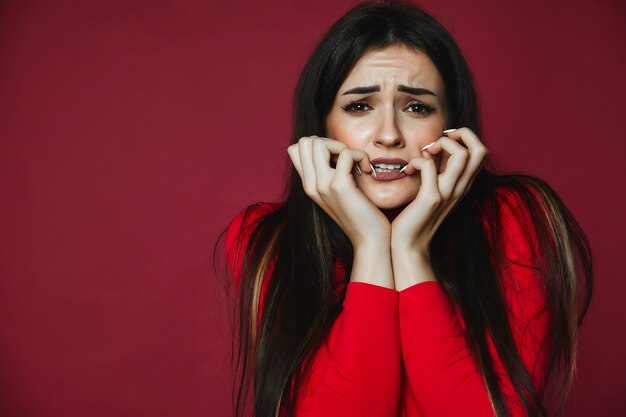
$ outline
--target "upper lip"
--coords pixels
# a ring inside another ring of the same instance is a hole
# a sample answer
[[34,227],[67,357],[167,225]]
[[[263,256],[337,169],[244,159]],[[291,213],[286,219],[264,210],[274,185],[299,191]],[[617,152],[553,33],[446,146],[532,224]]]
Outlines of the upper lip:
[[408,163],[407,161],[400,158],[388,158],[380,157],[372,160],[369,162],[373,165],[384,163],[384,164],[403,165],[407,165]]

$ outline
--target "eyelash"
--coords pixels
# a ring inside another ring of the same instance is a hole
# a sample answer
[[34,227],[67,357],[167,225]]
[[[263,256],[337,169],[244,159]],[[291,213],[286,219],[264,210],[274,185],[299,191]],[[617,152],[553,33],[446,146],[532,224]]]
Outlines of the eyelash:
[[[347,112],[362,113],[369,109],[358,108],[361,106],[365,106],[371,109],[367,103],[362,101],[352,101],[342,107],[343,110]],[[435,111],[434,107],[419,102],[411,104],[406,108],[418,107],[418,111],[410,111],[410,113],[415,113],[421,115],[428,115]]]
[[358,106],[365,106],[369,107],[370,106],[366,103],[361,101],[352,101],[347,104],[343,106],[342,107],[343,110],[347,112],[362,112],[367,111],[364,109],[357,109]]
[[435,111],[435,108],[431,106],[427,105],[423,103],[414,103],[408,106],[409,107],[417,107],[419,110],[413,112],[423,115],[428,115]]

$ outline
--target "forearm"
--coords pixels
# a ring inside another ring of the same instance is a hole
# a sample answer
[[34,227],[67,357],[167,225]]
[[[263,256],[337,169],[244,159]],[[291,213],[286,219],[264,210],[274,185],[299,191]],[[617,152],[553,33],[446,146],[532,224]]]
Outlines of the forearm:
[[347,289],[342,311],[335,322],[326,341],[316,352],[312,368],[305,384],[301,389],[296,415],[298,417],[397,417],[400,399],[401,377],[400,333],[398,326],[398,293],[391,289],[360,283],[349,283]]
[[[463,326],[463,319],[438,282],[425,282],[424,277],[433,271],[422,263],[408,263],[402,271],[414,271],[407,280],[400,282],[394,259],[394,272],[399,293],[399,320],[403,361],[409,386],[424,416],[452,416],[467,413],[477,416],[493,416],[494,412],[484,378],[476,362]],[[525,366],[529,370],[538,390],[543,383],[547,350],[542,348],[547,332],[547,319],[542,312],[544,298],[530,277],[535,271],[514,265],[503,271],[505,282],[514,281],[522,284],[523,293],[507,288],[505,295],[513,320],[513,334]],[[496,373],[502,375],[499,383],[513,417],[526,415],[523,406],[490,340],[489,349]]]
[[403,360],[408,384],[425,416],[439,415],[448,416],[459,412],[458,404],[462,404],[477,415],[485,416],[492,415],[492,410],[482,376],[475,363],[453,307],[446,298],[443,291],[437,282],[428,255],[419,251],[396,247],[392,252],[392,264],[396,288],[399,292],[399,306],[401,345]]
[[447,299],[440,285],[434,282],[413,286],[399,293],[400,325],[402,356],[408,383],[424,417],[436,416],[447,417],[467,414],[474,416],[493,416],[493,410],[482,375],[474,359],[464,332],[453,306]]

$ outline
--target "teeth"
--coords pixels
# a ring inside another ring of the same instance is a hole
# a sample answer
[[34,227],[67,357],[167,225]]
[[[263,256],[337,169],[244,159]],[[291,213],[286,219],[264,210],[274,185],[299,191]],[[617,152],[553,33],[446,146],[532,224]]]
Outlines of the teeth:
[[403,166],[404,165],[396,164],[389,164],[382,163],[374,165],[375,170],[378,172],[399,172]]

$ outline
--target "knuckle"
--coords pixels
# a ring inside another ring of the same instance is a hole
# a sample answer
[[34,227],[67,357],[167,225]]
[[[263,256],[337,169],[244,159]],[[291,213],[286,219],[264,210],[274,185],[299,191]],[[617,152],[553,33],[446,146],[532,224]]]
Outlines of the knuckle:
[[488,153],[488,148],[481,143],[475,146],[474,149],[477,154],[484,154]]
[[339,177],[335,177],[331,182],[329,186],[330,190],[336,198],[346,194],[344,193],[350,188],[350,184],[347,178]]
[[352,154],[350,149],[346,146],[344,144],[344,146],[339,152],[339,156],[345,158],[346,158]]
[[320,138],[316,137],[314,138],[312,138],[312,142],[313,146],[318,147],[316,148],[321,148],[326,146],[324,140]]
[[430,198],[432,199],[427,199],[426,202],[427,206],[431,209],[435,209],[439,206],[440,202],[440,199],[434,199]]
[[330,186],[322,185],[318,184],[317,189],[317,191],[318,195],[323,196],[325,196],[329,194],[329,190]]
[[[434,160],[432,159],[425,159],[422,161],[416,161],[416,163],[414,163],[414,166],[419,169],[419,168],[426,169],[432,169],[436,170],[436,165]],[[423,164],[423,166],[419,165]]]
[[469,159],[470,155],[469,150],[465,148],[461,148],[458,153],[458,157],[463,160],[466,161]]
[[304,182],[303,186],[305,193],[310,196],[313,197],[317,195],[317,191],[316,187],[312,186],[311,184],[305,183]]
[[424,196],[424,203],[430,207],[433,208],[438,206],[442,200],[442,196],[438,193],[429,193],[428,195]]

